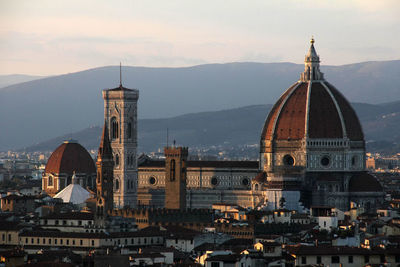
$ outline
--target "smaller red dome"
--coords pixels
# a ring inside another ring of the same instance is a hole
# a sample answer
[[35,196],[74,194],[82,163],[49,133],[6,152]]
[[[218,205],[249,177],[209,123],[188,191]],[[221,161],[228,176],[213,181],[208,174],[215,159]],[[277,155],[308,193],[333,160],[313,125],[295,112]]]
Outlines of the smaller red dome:
[[66,141],[58,147],[50,156],[46,165],[45,173],[66,173],[72,175],[74,171],[77,173],[85,173],[87,174],[92,173],[96,173],[94,161],[86,149],[75,141]]
[[384,190],[383,189],[381,185],[377,179],[371,175],[365,172],[361,173],[359,173],[352,176],[349,182],[348,191],[351,192],[381,192]]

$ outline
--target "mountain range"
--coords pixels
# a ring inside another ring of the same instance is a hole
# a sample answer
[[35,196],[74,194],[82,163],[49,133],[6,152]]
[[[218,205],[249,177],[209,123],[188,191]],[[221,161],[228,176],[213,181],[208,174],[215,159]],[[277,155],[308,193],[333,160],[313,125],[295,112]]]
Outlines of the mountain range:
[[[192,147],[205,147],[218,146],[227,148],[238,146],[258,144],[264,121],[272,105],[256,105],[239,108],[212,112],[193,113],[166,119],[143,119],[138,121],[138,153],[156,151],[166,145],[166,136],[168,127],[170,142],[174,139],[181,145]],[[389,154],[398,152],[400,148],[400,101],[379,105],[356,103],[352,104],[361,120],[366,138],[368,152],[379,152]],[[73,133],[57,137],[35,145],[25,148],[26,151],[52,151],[66,139],[76,139],[88,149],[97,149],[100,142],[101,126],[95,126]]]
[[[138,106],[139,121],[139,132],[146,129],[147,125],[157,125],[164,122],[172,123],[188,116],[183,114],[191,113],[208,114],[199,112],[235,109],[244,106],[260,107],[259,121],[255,122],[251,129],[258,136],[262,122],[270,108],[259,106],[275,102],[285,89],[298,80],[300,74],[303,69],[303,65],[288,63],[228,63],[226,64],[211,64],[180,68],[162,68],[130,67],[126,66],[122,68],[122,82],[125,87],[140,89],[140,94]],[[91,125],[101,125],[103,120],[103,104],[101,89],[119,86],[119,66],[107,66],[79,72],[44,78],[8,86],[0,89],[0,123],[1,127],[0,142],[0,150],[16,149],[29,146],[52,138],[84,129]],[[394,61],[368,62],[339,66],[322,66],[326,79],[333,84],[351,101],[372,104],[389,102],[400,99],[400,60]],[[198,122],[187,119],[182,126],[168,126],[173,131],[183,126],[187,135],[194,139],[193,132],[199,135],[198,130],[205,131],[201,126],[196,126]],[[375,117],[376,113],[369,113],[375,108],[380,110],[379,105],[367,106],[365,116]],[[383,128],[380,121],[370,122],[372,127]],[[212,137],[221,140],[212,135],[200,135],[199,139]],[[237,124],[238,118],[230,118],[230,124]],[[239,132],[238,140],[253,140],[241,137]],[[244,120],[253,120],[248,115]],[[215,127],[221,126],[221,122],[216,123]],[[156,132],[151,133],[156,136],[161,135]],[[215,128],[207,131],[219,131]],[[162,129],[164,136],[166,127]],[[154,118],[168,118],[158,120]]]
[[0,88],[6,87],[12,85],[25,82],[29,82],[30,81],[40,79],[45,77],[43,76],[26,75],[22,74],[11,74],[9,75],[0,75]]

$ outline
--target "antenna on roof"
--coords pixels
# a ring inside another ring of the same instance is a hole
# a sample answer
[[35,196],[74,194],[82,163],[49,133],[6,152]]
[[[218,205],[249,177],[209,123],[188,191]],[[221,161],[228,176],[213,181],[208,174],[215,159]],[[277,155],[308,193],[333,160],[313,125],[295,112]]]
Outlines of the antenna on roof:
[[122,70],[121,61],[120,64],[120,85],[122,88]]
[[169,130],[167,127],[166,136],[166,145],[168,148],[169,142]]

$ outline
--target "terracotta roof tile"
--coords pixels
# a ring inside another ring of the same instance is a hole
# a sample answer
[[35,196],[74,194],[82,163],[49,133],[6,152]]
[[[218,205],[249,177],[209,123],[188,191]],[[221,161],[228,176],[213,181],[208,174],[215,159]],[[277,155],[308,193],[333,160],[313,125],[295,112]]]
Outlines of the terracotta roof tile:
[[334,96],[342,112],[346,128],[348,138],[351,140],[357,140],[361,141],[364,140],[364,137],[361,125],[358,118],[356,113],[352,107],[351,105],[339,91],[332,85],[326,82],[326,84],[329,88]]
[[275,133],[276,139],[281,140],[285,140],[289,139],[294,140],[299,140],[303,138],[305,134],[306,116],[307,94],[308,83],[301,83],[294,91],[290,96],[282,108],[280,113],[276,124]]
[[278,114],[282,103],[286,98],[289,93],[299,84],[297,82],[290,87],[284,93],[278,100],[272,108],[268,115],[266,120],[264,124],[264,127],[262,133],[262,139],[270,139],[272,138],[273,126],[276,118]]
[[74,171],[77,173],[96,173],[94,161],[90,155],[84,147],[77,143],[68,142],[64,142],[54,151],[48,160],[45,170],[46,173],[66,173],[72,175]]
[[[289,88],[285,92],[275,104],[266,119],[261,136],[262,140],[299,140],[304,138],[307,129],[309,138],[343,138],[343,132],[341,117],[342,115],[348,139],[356,141],[363,141],[364,137],[360,123],[355,112],[349,103],[338,90],[328,83],[324,81],[322,82],[312,82],[310,92],[308,92],[309,82],[297,83]],[[307,110],[307,98],[308,97],[309,107]],[[308,125],[307,123],[307,111],[308,112]]]
[[309,119],[309,123],[308,134],[310,138],[343,138],[343,132],[340,119],[339,114],[333,101],[331,97],[327,91],[321,83],[317,82],[318,83],[313,82],[310,97]]

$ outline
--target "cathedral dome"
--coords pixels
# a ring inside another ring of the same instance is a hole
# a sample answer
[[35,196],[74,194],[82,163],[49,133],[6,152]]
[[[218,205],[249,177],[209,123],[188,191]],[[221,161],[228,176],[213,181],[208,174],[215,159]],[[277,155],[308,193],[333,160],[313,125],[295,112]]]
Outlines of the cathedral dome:
[[96,170],[94,162],[92,158],[85,148],[79,144],[75,141],[66,141],[58,147],[50,156],[46,165],[45,173],[66,173],[72,175],[74,172],[79,173],[84,173],[88,174],[92,173],[96,173]]
[[326,139],[347,139],[351,141],[363,141],[364,138],[361,126],[357,116],[350,104],[340,92],[331,84],[324,80],[323,74],[319,70],[319,56],[315,53],[314,40],[312,39],[310,48],[305,60],[305,70],[301,75],[300,80],[287,89],[272,108],[265,122],[262,133],[261,140],[269,141],[276,140],[300,140],[305,138]]

